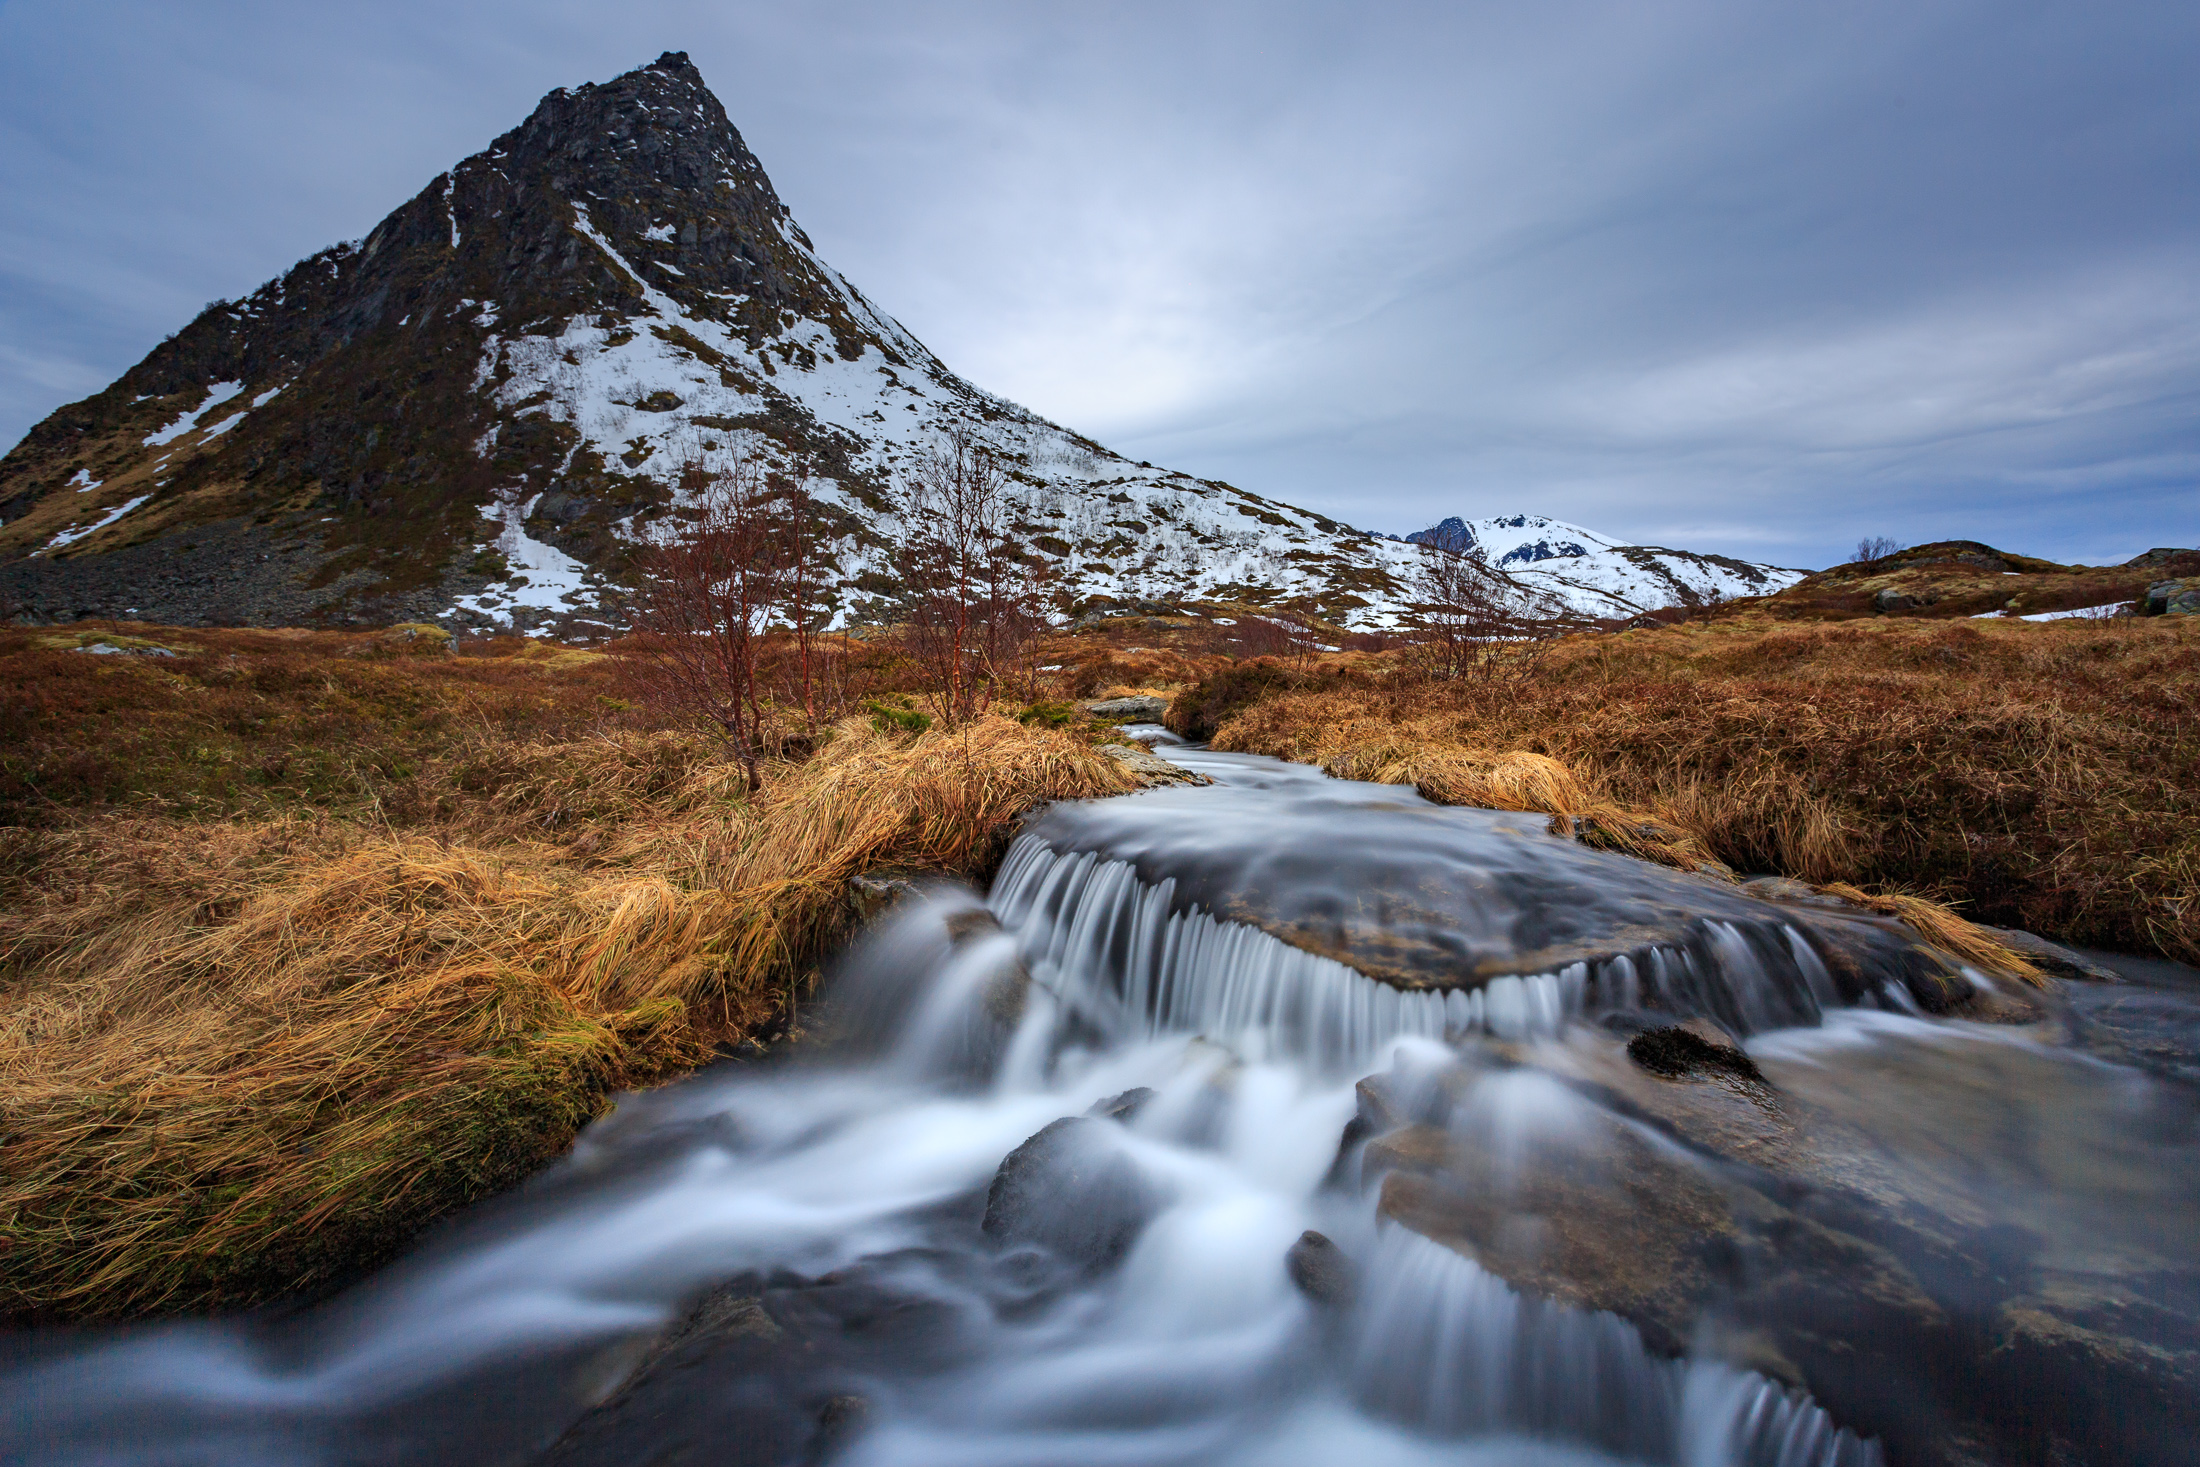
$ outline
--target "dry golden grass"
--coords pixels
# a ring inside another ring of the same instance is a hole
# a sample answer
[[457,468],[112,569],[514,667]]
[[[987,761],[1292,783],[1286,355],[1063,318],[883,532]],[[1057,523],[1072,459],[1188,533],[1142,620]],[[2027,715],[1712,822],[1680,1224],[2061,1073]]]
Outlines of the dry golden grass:
[[161,1309],[233,1307],[332,1282],[386,1256],[433,1216],[505,1186],[560,1150],[613,1091],[690,1067],[767,1020],[844,929],[848,878],[882,864],[978,872],[992,861],[1014,818],[1041,801],[1122,791],[1126,776],[1077,737],[990,718],[957,731],[893,737],[852,719],[807,764],[775,766],[761,795],[743,800],[740,776],[683,734],[663,731],[457,748],[381,791],[373,819],[276,816],[216,823],[116,814],[0,833],[0,1230],[0,1310],[22,1317],[114,1317]]
[[[1597,841],[1681,866],[1712,858],[1732,868],[1904,893],[1962,907],[1967,916],[2091,944],[2200,960],[2200,626],[2169,618],[2118,624],[1874,621],[1796,628],[1732,622],[1566,640],[1530,679],[1504,684],[1432,684],[1377,672],[1269,685],[1249,708],[1223,702],[1217,745],[1301,760],[1356,777],[1412,782],[1431,798],[1585,816]],[[1970,940],[1945,928],[1934,939],[1959,950]],[[1535,755],[1557,767],[1508,762]]]

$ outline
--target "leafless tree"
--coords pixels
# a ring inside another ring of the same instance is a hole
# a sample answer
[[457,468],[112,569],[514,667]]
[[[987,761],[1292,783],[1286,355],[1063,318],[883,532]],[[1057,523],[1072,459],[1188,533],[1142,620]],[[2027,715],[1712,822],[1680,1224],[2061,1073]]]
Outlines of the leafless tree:
[[897,559],[908,597],[910,649],[927,670],[935,710],[944,723],[959,724],[981,711],[990,694],[986,675],[998,651],[1008,605],[1019,603],[1018,563],[1007,527],[1006,472],[994,454],[967,429],[959,426],[946,432],[920,459],[905,483],[907,513]]
[[782,561],[784,572],[785,612],[792,625],[797,654],[798,700],[803,710],[806,729],[814,735],[817,725],[813,670],[813,632],[820,618],[818,602],[820,555],[810,484],[812,466],[804,461],[780,498]]
[[1886,558],[1905,548],[1903,543],[1885,536],[1868,536],[1861,539],[1854,554],[1854,562],[1859,563],[1870,563]]
[[757,681],[764,644],[787,590],[787,538],[781,511],[755,462],[735,453],[691,461],[682,476],[683,486],[697,496],[693,508],[659,523],[641,558],[640,628],[647,644],[634,672],[647,696],[715,726],[745,770],[750,791],[758,790],[764,714]]
[[1459,553],[1424,543],[1413,581],[1409,623],[1416,638],[1417,661],[1429,676],[1440,679],[1479,678],[1493,680],[1523,674],[1531,668],[1544,645],[1571,623],[1566,609],[1556,598],[1528,589],[1488,565],[1477,552]]
[[985,601],[981,609],[980,641],[986,674],[996,686],[1013,683],[1028,702],[1036,696],[1037,668],[1041,641],[1048,629],[1049,592],[1055,575],[1044,558],[1003,539],[989,558]]
[[1216,648],[1241,659],[1264,657],[1287,659],[1302,667],[1311,660],[1316,643],[1308,629],[1288,616],[1249,616],[1237,617],[1233,625],[1221,629]]

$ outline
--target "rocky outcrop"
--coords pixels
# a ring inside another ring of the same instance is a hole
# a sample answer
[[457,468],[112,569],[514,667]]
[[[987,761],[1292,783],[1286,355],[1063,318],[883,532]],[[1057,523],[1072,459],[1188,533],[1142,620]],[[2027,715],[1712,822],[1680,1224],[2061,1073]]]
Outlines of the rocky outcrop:
[[2013,617],[2118,605],[2142,598],[2148,585],[2176,576],[2200,576],[2200,550],[2157,549],[2121,566],[2067,565],[2005,551],[1978,542],[1944,541],[1904,549],[1873,560],[1847,563],[1812,574],[1775,595],[1749,603],[1754,612],[1780,620],[1838,620],[1867,616],[1898,616],[1948,619],[1999,615]]
[[2148,586],[2142,601],[2142,614],[2148,616],[2177,615],[2200,615],[2200,576],[2157,581]]

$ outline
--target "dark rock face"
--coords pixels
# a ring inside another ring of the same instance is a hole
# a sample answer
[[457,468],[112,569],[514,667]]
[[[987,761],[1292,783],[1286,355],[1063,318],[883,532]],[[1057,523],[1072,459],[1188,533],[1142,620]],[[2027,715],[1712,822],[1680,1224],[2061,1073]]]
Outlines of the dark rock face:
[[1477,541],[1473,532],[1460,517],[1450,516],[1428,529],[1408,534],[1405,538],[1410,543],[1423,543],[1459,554],[1465,554],[1476,548]]
[[1039,1246],[1088,1274],[1104,1273],[1118,1264],[1161,1205],[1161,1195],[1116,1142],[1117,1128],[1107,1121],[1091,1117],[1069,1117],[1054,1122],[1027,1140],[1004,1160],[989,1189],[982,1229],[1002,1244]]
[[2142,614],[2149,616],[2172,615],[2200,615],[2200,577],[2187,577],[2156,582],[2148,586],[2142,604]]
[[1584,557],[1589,554],[1588,549],[1576,542],[1566,541],[1554,542],[1546,539],[1519,546],[1499,558],[1499,565],[1525,565],[1547,560]]

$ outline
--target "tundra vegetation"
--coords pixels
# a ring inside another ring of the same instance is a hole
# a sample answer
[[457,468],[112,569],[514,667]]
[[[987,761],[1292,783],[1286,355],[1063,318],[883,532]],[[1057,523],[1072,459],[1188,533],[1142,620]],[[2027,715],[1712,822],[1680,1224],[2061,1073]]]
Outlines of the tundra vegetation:
[[658,547],[643,631],[592,651],[509,637],[457,643],[431,626],[367,632],[171,629],[131,624],[0,628],[0,696],[13,737],[0,758],[0,1309],[19,1321],[241,1307],[329,1288],[395,1253],[431,1219],[511,1184],[560,1151],[616,1095],[767,1040],[795,1024],[818,967],[850,930],[850,879],[881,867],[986,876],[1022,813],[1045,801],[1125,793],[1135,779],[1099,748],[1115,734],[1074,700],[1161,691],[1180,732],[1466,803],[1543,812],[1577,838],[1689,868],[1791,874],[1897,911],[1955,950],[1993,944],[1947,909],[2077,940],[2200,959],[2199,647],[2188,617],[2040,624],[1888,618],[1796,624],[1745,601],[1684,625],[1595,634],[1492,607],[1482,576],[1432,560],[1415,629],[1357,636],[1297,609],[1241,604],[1075,608],[1048,628],[1043,587],[986,503],[990,467],[947,444],[923,469],[940,504],[908,558],[907,620],[859,638],[817,624],[800,486],[716,465],[690,538]]

